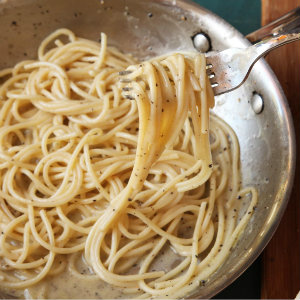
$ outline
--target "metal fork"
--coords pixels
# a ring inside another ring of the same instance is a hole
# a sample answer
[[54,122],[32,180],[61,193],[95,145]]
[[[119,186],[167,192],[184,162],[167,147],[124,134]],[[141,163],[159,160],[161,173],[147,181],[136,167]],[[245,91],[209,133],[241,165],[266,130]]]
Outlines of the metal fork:
[[[243,84],[247,78],[252,68],[257,61],[272,50],[286,44],[300,39],[300,6],[294,10],[277,20],[267,25],[247,36],[250,41],[258,43],[244,49],[234,48],[230,48],[220,52],[211,52],[206,54],[207,69],[207,73],[216,96],[233,90],[237,88]],[[294,66],[299,68],[300,66]]]

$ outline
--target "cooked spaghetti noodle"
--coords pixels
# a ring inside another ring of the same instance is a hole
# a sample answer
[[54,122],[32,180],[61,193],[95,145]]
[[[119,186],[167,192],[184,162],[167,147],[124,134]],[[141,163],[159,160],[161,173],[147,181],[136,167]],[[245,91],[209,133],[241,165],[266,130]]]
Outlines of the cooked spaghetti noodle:
[[[37,60],[23,61],[13,68],[0,71],[0,77],[5,79],[0,88],[0,171],[1,175],[0,204],[0,284],[1,288],[22,289],[43,284],[43,294],[47,295],[47,284],[54,277],[66,272],[77,276],[78,280],[102,280],[130,295],[145,298],[183,297],[203,283],[225,260],[251,216],[257,201],[255,188],[240,188],[239,147],[236,136],[229,126],[208,111],[214,106],[213,95],[205,73],[205,56],[198,54],[174,54],[141,63],[107,45],[105,33],[101,35],[101,44],[77,37],[68,29],[60,29],[48,36],[39,47]],[[177,258],[175,267],[156,265],[166,249],[171,249]],[[75,265],[80,253],[84,253],[84,263],[92,268],[89,274],[81,274]],[[241,197],[250,197],[246,211],[241,212]]]

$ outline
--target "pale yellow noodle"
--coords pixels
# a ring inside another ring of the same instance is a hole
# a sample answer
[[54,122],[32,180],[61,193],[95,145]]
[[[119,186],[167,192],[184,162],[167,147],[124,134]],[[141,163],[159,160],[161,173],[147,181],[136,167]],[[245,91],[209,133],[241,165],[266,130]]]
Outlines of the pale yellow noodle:
[[[193,53],[175,53],[158,57],[142,63],[107,45],[107,36],[102,32],[100,43],[80,38],[68,29],[59,29],[44,39],[38,50],[38,59],[20,62],[13,68],[0,71],[0,154],[0,288],[23,289],[25,297],[33,297],[32,288],[37,287],[36,295],[42,298],[51,297],[51,280],[67,273],[83,284],[103,280],[131,297],[148,298],[168,298],[185,297],[209,278],[225,261],[249,221],[257,203],[257,191],[252,187],[242,188],[239,167],[239,143],[233,130],[223,121],[209,112],[214,105],[213,93],[206,75],[204,55]],[[171,268],[163,254],[169,248],[177,264]],[[82,274],[78,268],[78,262],[89,267],[90,274]],[[247,207],[243,209],[240,198],[247,199]],[[154,270],[153,266],[160,260],[166,261]]]

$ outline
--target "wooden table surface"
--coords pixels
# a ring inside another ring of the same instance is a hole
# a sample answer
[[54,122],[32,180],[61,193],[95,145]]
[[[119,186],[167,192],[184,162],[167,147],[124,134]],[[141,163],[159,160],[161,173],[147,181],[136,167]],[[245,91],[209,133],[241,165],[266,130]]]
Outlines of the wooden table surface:
[[[282,47],[273,51],[268,55],[267,60],[278,78],[282,86],[289,103],[293,117],[296,135],[297,155],[296,170],[294,186],[289,203],[282,220],[275,234],[263,253],[262,282],[261,298],[266,299],[294,299],[300,288],[300,41]],[[300,0],[262,0],[262,25],[269,23],[292,9],[300,5]]]

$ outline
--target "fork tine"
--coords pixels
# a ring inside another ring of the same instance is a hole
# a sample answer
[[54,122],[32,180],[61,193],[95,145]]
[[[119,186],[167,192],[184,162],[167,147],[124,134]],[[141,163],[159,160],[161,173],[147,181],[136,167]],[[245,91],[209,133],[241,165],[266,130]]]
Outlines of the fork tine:
[[123,83],[128,83],[132,82],[132,80],[127,78],[124,78],[120,79],[120,82]]
[[122,88],[122,91],[127,92],[132,90],[132,87],[130,87],[126,86]]
[[135,98],[131,95],[127,94],[123,96],[125,97],[125,98],[129,100],[135,100]]
[[206,58],[206,72],[209,79],[215,95],[219,95],[227,91],[232,89],[232,84],[231,80],[233,75],[230,69],[230,65],[226,65],[226,61],[224,59],[223,61],[222,52],[218,53],[209,53]]
[[132,73],[134,71],[128,70],[122,70],[124,71],[120,71],[119,74],[121,76],[128,75]]
[[215,70],[213,62],[213,58],[212,60],[210,56],[206,57],[206,72],[209,79],[212,87],[214,91],[215,95],[217,95],[215,88],[219,85],[219,84],[216,77]]
[[[133,73],[133,71],[131,70],[122,70],[124,71],[120,71],[119,74],[121,78],[120,78],[119,82],[123,84],[128,84],[132,82],[132,79],[128,78],[127,75],[129,75]],[[126,92],[130,92],[132,89],[132,87],[124,85],[122,85],[121,88],[122,88],[122,92],[124,92],[126,93],[122,93],[122,96],[126,99],[131,100],[135,100],[135,98],[131,95],[127,93]]]
[[208,76],[209,78],[211,75],[215,76],[215,73],[213,68],[209,68],[211,69],[207,69],[206,72],[206,73]]
[[218,87],[219,83],[215,82],[210,84],[212,85],[211,86],[213,89]]
[[128,75],[132,73],[134,71],[130,70],[122,70],[124,71],[120,71],[119,74],[121,77],[120,82],[123,83],[131,83],[129,82],[133,81],[125,76]]

